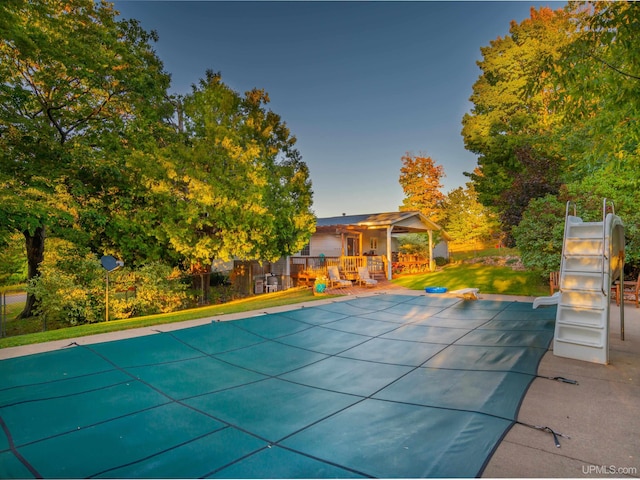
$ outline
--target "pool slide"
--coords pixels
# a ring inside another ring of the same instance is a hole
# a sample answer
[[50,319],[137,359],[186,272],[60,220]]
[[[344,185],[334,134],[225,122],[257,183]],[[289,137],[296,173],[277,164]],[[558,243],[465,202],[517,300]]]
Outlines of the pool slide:
[[[554,355],[602,364],[609,364],[609,323],[612,285],[622,274],[624,263],[624,249],[625,243],[623,222],[615,213],[613,203],[609,204],[609,213],[607,213],[607,199],[603,200],[603,220],[599,222],[585,222],[577,216],[573,204],[573,216],[569,214],[571,202],[567,203],[564,235],[560,274],[560,291],[549,297],[541,297],[534,300],[533,308],[543,305],[558,304],[557,310],[553,348]],[[624,339],[624,315],[622,307],[620,313],[622,339]]]

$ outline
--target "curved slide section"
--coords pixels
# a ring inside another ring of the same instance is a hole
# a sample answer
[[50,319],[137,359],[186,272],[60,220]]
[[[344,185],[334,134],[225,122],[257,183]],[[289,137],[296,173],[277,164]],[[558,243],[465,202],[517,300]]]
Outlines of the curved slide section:
[[623,276],[625,242],[624,225],[620,217],[613,214],[608,214],[606,219],[605,230],[608,234],[605,238],[609,241],[605,244],[610,260],[610,273],[611,283],[619,279]]

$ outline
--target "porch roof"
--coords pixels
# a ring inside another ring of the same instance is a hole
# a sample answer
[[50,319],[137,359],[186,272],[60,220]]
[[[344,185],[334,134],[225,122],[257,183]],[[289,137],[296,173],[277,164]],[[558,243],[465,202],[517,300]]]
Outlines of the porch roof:
[[317,232],[349,231],[362,231],[370,229],[385,229],[391,226],[393,234],[414,233],[418,233],[432,231],[440,231],[443,237],[448,240],[450,239],[449,235],[437,224],[418,211],[399,211],[382,213],[351,215],[345,215],[333,217],[317,218],[316,229]]

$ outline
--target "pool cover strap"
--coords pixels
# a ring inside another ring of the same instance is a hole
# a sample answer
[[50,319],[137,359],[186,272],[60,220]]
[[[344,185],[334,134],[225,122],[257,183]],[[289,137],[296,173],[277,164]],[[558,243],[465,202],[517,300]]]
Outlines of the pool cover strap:
[[572,379],[568,379],[564,377],[560,376],[551,377],[537,376],[540,378],[546,378],[552,380],[559,381],[565,383],[576,385],[578,385],[578,381]]
[[15,456],[28,470],[32,474],[34,478],[40,479],[43,478],[41,474],[24,458],[16,448],[10,431],[0,415],[0,425],[2,429],[6,436],[11,451]]
[[516,422],[516,423],[530,428],[548,432],[552,434],[555,446],[558,448],[562,448],[558,438],[560,436],[569,439],[571,438],[569,436],[558,432],[556,432],[547,426],[541,426],[529,424],[519,421]]

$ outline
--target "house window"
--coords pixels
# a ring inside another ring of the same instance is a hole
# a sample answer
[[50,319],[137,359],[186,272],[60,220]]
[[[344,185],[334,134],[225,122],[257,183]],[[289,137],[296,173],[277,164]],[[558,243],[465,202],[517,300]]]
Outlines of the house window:
[[300,255],[303,256],[310,256],[310,243],[307,243],[302,249],[300,252]]
[[370,238],[370,250],[372,250],[376,251],[378,247],[378,239],[376,238]]

